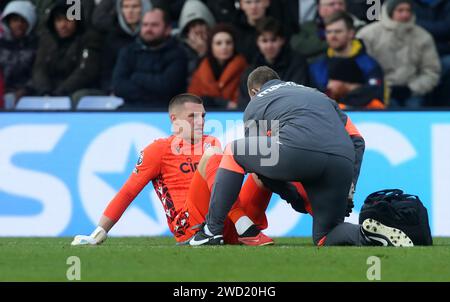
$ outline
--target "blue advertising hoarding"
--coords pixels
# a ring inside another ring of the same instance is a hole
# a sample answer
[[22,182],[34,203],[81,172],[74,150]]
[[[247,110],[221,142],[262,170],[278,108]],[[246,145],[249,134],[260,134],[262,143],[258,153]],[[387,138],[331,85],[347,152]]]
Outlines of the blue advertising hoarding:
[[[72,236],[76,234],[87,234],[92,231],[106,206],[133,170],[140,151],[155,139],[171,135],[171,127],[167,113],[68,112],[52,113],[0,113],[0,236]],[[450,236],[450,112],[350,112],[349,115],[366,140],[366,151],[355,198],[355,211],[347,221],[357,222],[358,211],[367,195],[377,190],[389,188],[399,188],[409,193],[419,195],[424,204],[428,208],[433,235]],[[149,184],[128,209],[110,234],[119,236],[147,236],[170,235],[161,203]],[[285,202],[274,195],[267,211],[269,226],[267,234],[271,236],[311,236],[311,217],[294,212]],[[204,132],[217,136],[224,145],[234,139],[243,136],[242,113],[228,113],[214,112],[208,114]]]

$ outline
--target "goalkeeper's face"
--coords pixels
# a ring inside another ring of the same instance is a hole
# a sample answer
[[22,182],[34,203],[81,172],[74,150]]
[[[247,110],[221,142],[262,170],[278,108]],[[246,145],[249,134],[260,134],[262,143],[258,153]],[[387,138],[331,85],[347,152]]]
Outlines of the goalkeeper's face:
[[173,122],[174,133],[178,134],[182,138],[187,141],[195,143],[202,139],[205,117],[206,113],[203,105],[189,102],[188,102],[181,105],[174,111],[172,120]]

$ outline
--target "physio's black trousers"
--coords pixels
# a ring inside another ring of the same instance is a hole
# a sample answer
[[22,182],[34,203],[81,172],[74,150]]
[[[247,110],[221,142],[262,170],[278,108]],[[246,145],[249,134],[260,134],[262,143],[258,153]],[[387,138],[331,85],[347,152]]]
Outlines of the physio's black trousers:
[[[294,148],[275,143],[268,137],[251,137],[234,141],[231,145],[234,159],[247,173],[254,173],[278,182],[297,181],[302,183],[310,201],[313,213],[313,240],[315,244],[332,245],[369,245],[361,232],[361,226],[344,222],[347,208],[347,199],[353,177],[353,162],[345,157]],[[224,221],[234,202],[237,198],[244,178],[244,174],[220,168],[217,173],[206,220],[209,230],[214,234],[222,234]],[[257,148],[258,143],[261,147],[266,144],[264,148]]]

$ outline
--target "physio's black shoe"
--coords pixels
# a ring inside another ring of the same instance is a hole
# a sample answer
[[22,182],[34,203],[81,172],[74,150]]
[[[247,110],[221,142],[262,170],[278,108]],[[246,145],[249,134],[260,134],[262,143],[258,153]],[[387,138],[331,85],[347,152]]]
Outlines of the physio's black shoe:
[[412,240],[402,231],[396,228],[390,227],[383,224],[373,219],[365,219],[362,225],[362,231],[366,237],[373,243],[377,245],[387,246],[404,247],[410,247],[414,246]]
[[193,246],[208,245],[222,245],[224,244],[223,235],[214,235],[210,236],[205,233],[204,228],[203,228],[197,232],[189,242],[189,245]]

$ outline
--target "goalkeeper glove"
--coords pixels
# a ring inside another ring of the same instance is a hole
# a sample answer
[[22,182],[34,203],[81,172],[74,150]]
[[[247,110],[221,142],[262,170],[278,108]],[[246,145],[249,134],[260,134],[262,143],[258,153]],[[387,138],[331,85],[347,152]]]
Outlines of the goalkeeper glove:
[[75,236],[75,237],[71,244],[72,246],[81,245],[98,245],[102,243],[106,240],[107,236],[107,232],[100,226],[98,226],[92,233],[92,234],[88,236],[84,235],[79,235]]

